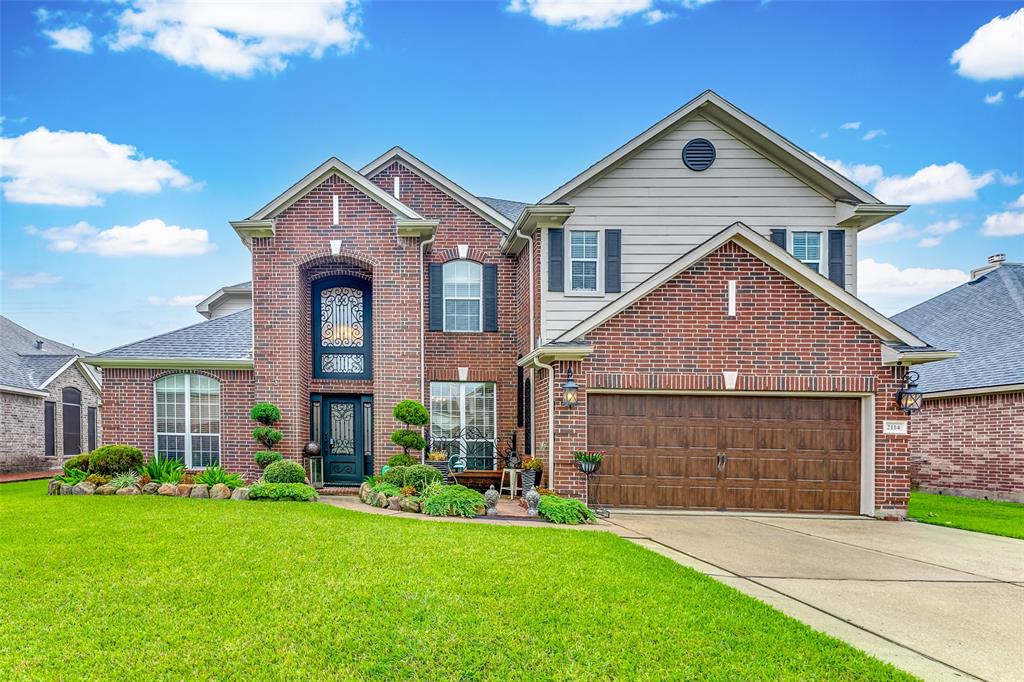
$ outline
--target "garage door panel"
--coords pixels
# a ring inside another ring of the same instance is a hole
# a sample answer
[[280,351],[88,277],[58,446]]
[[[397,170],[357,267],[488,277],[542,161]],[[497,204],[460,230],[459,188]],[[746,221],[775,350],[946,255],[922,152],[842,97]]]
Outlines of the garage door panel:
[[644,507],[648,506],[648,494],[649,488],[646,481],[642,483],[632,484],[620,484],[618,492],[619,502],[619,506]]
[[620,476],[636,476],[647,477],[649,468],[649,455],[645,453],[638,454],[628,453],[620,453],[614,458],[618,460],[619,467],[614,473]]
[[854,488],[850,489],[833,489],[829,491],[829,513],[835,513],[856,514],[859,510],[859,492]]
[[756,507],[758,511],[769,512],[784,512],[789,511],[789,505],[790,489],[783,487],[767,487],[762,485],[757,490]]
[[757,447],[757,431],[747,426],[734,426],[730,425],[725,428],[725,439],[723,445],[725,449],[733,449],[752,450]]
[[723,506],[725,510],[734,511],[752,511],[756,509],[755,498],[756,500],[756,491],[753,486],[731,485],[726,485],[724,489],[724,499]]
[[685,453],[673,452],[660,452],[656,455],[655,466],[655,473],[657,477],[676,478],[685,478],[687,474],[689,457]]
[[695,449],[702,449],[717,450],[719,446],[719,430],[716,425],[702,426],[690,426],[683,427],[684,435],[684,447]]
[[689,485],[687,488],[687,496],[683,508],[699,510],[714,510],[718,509],[718,486]]
[[788,449],[791,435],[789,429],[777,428],[762,428],[757,429],[757,448],[762,451],[784,451]]
[[795,508],[793,511],[809,513],[825,513],[826,509],[825,505],[826,491],[819,488],[796,487],[794,491],[794,496]]
[[828,464],[829,468],[829,480],[832,482],[842,482],[855,483],[859,482],[859,474],[860,472],[859,461],[851,459],[831,459]]
[[725,478],[730,481],[743,480],[756,480],[758,476],[757,458],[751,457],[738,456],[734,454],[729,454],[727,464],[723,471]]
[[827,450],[828,432],[818,429],[797,428],[795,432],[795,449],[802,451],[823,452]]
[[827,480],[828,468],[828,464],[825,459],[797,458],[793,463],[794,480],[801,482],[822,482]]
[[710,454],[705,456],[691,455],[687,458],[687,467],[683,475],[693,479],[717,479],[718,475],[717,462],[717,455]]
[[859,432],[852,430],[844,430],[834,429],[829,432],[829,450],[833,453],[848,453],[857,454],[857,450],[859,438]]
[[790,461],[788,458],[774,457],[761,457],[757,459],[758,469],[758,479],[762,481],[788,481],[790,477]]

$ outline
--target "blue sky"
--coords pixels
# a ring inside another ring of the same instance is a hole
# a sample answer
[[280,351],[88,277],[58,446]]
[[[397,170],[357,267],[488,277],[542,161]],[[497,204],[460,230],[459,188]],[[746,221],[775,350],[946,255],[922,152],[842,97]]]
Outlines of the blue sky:
[[245,217],[332,154],[357,167],[398,143],[477,194],[534,201],[706,88],[711,88],[809,151],[817,153],[892,203],[914,203],[909,212],[861,235],[861,297],[890,314],[957,284],[995,251],[1024,261],[1024,10],[1008,3],[758,3],[643,0],[598,3],[570,0],[435,3],[349,1],[288,6],[171,5],[3,2],[0,63],[3,177],[0,310],[36,332],[95,351],[198,321],[195,298],[250,277],[248,256],[227,221]]

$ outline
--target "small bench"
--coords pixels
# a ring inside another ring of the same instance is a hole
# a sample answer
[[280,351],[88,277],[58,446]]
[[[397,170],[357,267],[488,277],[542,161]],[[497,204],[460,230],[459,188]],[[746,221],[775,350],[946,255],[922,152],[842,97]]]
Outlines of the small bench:
[[501,480],[502,470],[467,470],[460,472],[452,472],[450,475],[456,482],[469,488],[484,492],[492,485],[498,490]]

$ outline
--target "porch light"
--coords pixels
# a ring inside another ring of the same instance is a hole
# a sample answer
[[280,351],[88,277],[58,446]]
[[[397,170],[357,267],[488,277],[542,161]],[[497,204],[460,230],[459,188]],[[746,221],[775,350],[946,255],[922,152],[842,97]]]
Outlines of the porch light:
[[896,393],[895,399],[897,404],[901,410],[908,414],[913,414],[921,409],[923,397],[923,392],[919,390],[916,383],[919,377],[918,372],[908,371],[904,378],[904,384]]
[[569,408],[574,408],[578,402],[578,384],[574,381],[572,369],[570,365],[566,382],[563,385],[563,398],[562,405]]

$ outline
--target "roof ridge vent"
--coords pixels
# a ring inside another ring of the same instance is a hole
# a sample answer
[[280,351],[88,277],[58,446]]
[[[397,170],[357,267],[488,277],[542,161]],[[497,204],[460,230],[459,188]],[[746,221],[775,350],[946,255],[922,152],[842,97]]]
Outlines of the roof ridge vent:
[[971,271],[971,278],[972,280],[994,270],[1004,264],[1006,260],[1006,253],[997,253],[989,256],[986,265]]
[[44,346],[44,341],[38,338],[35,342],[35,346],[36,350],[42,350]]

